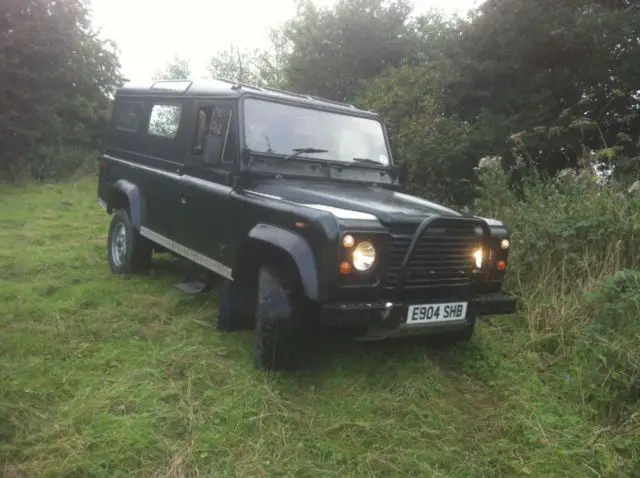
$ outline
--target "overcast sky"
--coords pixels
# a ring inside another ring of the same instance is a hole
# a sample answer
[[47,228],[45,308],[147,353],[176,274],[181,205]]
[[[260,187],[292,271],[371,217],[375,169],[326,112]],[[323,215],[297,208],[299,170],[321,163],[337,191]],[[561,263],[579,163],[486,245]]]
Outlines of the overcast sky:
[[[295,0],[178,0],[173,2],[153,0],[93,0],[93,25],[101,32],[101,36],[115,41],[119,47],[123,74],[130,80],[143,81],[150,78],[154,71],[162,67],[176,55],[190,59],[194,75],[205,74],[208,61],[215,51],[225,48],[232,42],[249,47],[259,47],[267,44],[269,31],[295,14]],[[478,0],[413,0],[416,12],[421,12],[433,7],[449,12],[464,13],[477,4]],[[336,0],[314,0],[317,5],[330,5]]]

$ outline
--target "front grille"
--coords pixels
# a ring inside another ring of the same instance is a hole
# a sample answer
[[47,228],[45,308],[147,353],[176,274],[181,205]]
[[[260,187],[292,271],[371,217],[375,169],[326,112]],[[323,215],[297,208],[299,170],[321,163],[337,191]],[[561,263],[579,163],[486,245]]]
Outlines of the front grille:
[[[424,290],[432,288],[468,286],[472,280],[474,266],[473,251],[482,244],[482,231],[475,225],[463,224],[442,226],[435,224],[425,230],[419,241],[408,265],[403,289],[410,290]],[[412,240],[413,235],[402,232],[391,231],[391,242],[385,284],[388,289],[395,288],[398,282],[402,263]]]

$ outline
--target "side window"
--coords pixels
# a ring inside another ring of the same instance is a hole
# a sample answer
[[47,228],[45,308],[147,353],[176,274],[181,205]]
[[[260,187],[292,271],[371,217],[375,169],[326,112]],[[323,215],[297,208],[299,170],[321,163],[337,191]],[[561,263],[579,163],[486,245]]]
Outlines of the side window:
[[225,105],[202,107],[198,110],[196,127],[192,149],[192,153],[198,156],[202,156],[205,163],[209,164],[214,163],[219,163],[221,159],[225,162],[233,161],[233,155],[228,153],[230,149],[229,142],[233,140],[232,124],[233,112],[232,107]]
[[116,130],[127,132],[137,132],[139,128],[140,120],[142,116],[142,104],[135,102],[124,102],[114,107],[115,125]]
[[174,139],[177,134],[180,122],[181,114],[181,107],[176,105],[157,104],[152,107],[148,128],[148,135],[170,139]]

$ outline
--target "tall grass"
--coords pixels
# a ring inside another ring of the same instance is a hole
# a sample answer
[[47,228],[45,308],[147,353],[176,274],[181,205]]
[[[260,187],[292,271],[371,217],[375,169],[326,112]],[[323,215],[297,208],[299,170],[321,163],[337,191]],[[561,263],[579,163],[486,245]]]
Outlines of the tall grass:
[[[593,212],[602,200],[602,218],[572,206],[579,194],[560,186],[531,183],[526,199],[513,197],[503,188],[503,175],[486,176],[478,211],[505,219],[514,232],[510,287],[520,297],[525,311],[479,324],[473,342],[449,349],[432,348],[420,340],[368,344],[317,339],[307,363],[294,374],[261,374],[252,367],[250,333],[223,334],[216,331],[217,305],[216,295],[182,296],[172,285],[184,278],[185,265],[171,257],[156,256],[149,276],[117,277],[110,273],[105,256],[108,218],[95,202],[95,179],[16,187],[0,184],[0,476],[14,478],[41,477],[161,477],[292,476],[345,477],[349,476],[502,477],[640,477],[637,388],[639,276],[633,269],[633,241],[625,235],[635,220],[623,216],[620,223],[604,220],[615,204],[633,214],[635,200],[615,197],[605,200],[592,188],[583,207]],[[535,242],[557,237],[553,229],[570,230],[580,218],[608,223],[610,230],[582,243],[569,236],[538,247]]]
[[563,390],[609,424],[614,423],[640,443],[640,325],[640,271],[636,270],[640,256],[640,196],[629,194],[612,186],[602,187],[589,175],[568,175],[552,180],[529,178],[522,182],[517,195],[508,187],[509,179],[505,172],[495,168],[481,172],[480,196],[475,207],[481,214],[499,218],[507,223],[513,233],[508,287],[519,297],[526,316],[531,349],[541,354],[545,371]]

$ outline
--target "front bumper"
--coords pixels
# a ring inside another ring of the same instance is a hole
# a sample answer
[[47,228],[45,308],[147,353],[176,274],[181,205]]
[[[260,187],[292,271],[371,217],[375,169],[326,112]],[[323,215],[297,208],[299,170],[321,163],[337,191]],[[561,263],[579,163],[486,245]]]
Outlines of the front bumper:
[[[458,256],[460,252],[470,253],[471,249],[459,250],[459,245],[452,248],[458,252],[447,259],[447,253],[443,252],[445,262],[435,262],[419,248],[423,237],[426,233],[445,232],[451,228],[451,240],[460,240],[458,227],[473,227],[475,232],[479,227],[482,231],[482,250],[489,250],[492,234],[486,222],[476,218],[427,216],[419,225],[413,234],[399,264],[395,266],[397,276],[394,283],[384,295],[384,299],[368,301],[348,301],[324,304],[320,316],[321,325],[357,329],[375,329],[386,332],[435,333],[464,329],[474,323],[478,316],[511,314],[516,311],[516,300],[498,290],[481,290],[481,286],[490,285],[492,280],[491,265],[489,261],[490,254],[483,254],[482,264],[477,267],[478,272],[472,273],[469,283],[455,283],[467,276],[465,265],[460,265]],[[408,306],[467,302],[466,318],[462,320],[436,320],[407,324]],[[414,258],[428,274],[415,280],[415,270],[410,270]],[[440,246],[447,240],[446,234],[433,242],[437,255]],[[446,261],[456,264],[450,274],[441,274],[448,267]],[[440,293],[439,289],[446,286],[448,290]],[[413,279],[413,285],[404,286]],[[502,281],[498,281],[498,288]]]
[[[322,325],[333,327],[358,328],[377,326],[386,329],[395,329],[406,324],[408,309],[409,305],[420,304],[430,301],[414,301],[407,303],[381,301],[379,302],[349,302],[331,303],[323,305],[320,320]],[[467,316],[468,320],[473,320],[477,317],[491,315],[502,315],[514,313],[518,307],[516,299],[502,293],[494,293],[472,297],[468,302]],[[430,328],[439,329],[453,329],[460,328],[460,323],[449,324],[445,323],[438,323],[431,325],[418,326],[422,329]],[[459,302],[453,298],[445,301],[432,300],[429,302]]]

